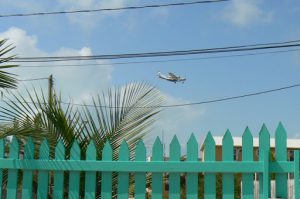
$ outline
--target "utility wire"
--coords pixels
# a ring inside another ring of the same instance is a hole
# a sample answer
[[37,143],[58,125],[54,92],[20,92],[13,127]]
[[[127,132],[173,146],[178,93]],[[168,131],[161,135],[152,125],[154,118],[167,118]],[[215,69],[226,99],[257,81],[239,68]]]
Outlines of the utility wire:
[[[133,106],[129,108],[174,108],[179,107],[192,106],[206,104],[216,103],[226,101],[236,100],[238,99],[250,97],[255,96],[262,95],[270,93],[282,91],[298,87],[300,87],[300,83],[296,84],[278,88],[261,91],[246,94],[228,97],[209,100],[197,102],[188,103],[174,104],[169,105],[153,106]],[[61,104],[79,106],[83,107],[102,108],[107,108],[114,109],[121,108],[125,108],[127,107],[117,106],[108,106],[104,105],[102,106],[98,105],[86,104],[73,103],[69,102],[59,101]],[[38,102],[36,102],[22,101],[24,102],[9,100],[10,101],[2,100],[7,103],[11,101],[15,103],[29,103],[38,104]],[[40,103],[43,104],[49,104],[47,103]]]
[[44,77],[46,78],[41,78],[27,79],[18,79],[18,81],[37,81],[42,80],[46,80],[50,79],[48,78]]
[[221,2],[230,1],[228,0],[201,0],[203,1],[185,2],[173,3],[163,4],[141,5],[143,6],[133,6],[114,8],[108,8],[90,9],[82,10],[62,11],[46,12],[26,13],[10,14],[6,14],[0,15],[0,18],[17,17],[39,16],[50,15],[72,14],[79,13],[86,13],[97,12],[110,11],[129,10],[143,9],[150,8],[159,8],[163,7],[180,6],[184,6],[200,4],[216,3]]
[[20,65],[19,68],[21,67],[28,68],[44,68],[65,67],[76,67],[97,66],[104,66],[119,65],[140,64],[161,63],[173,62],[188,61],[212,59],[229,58],[236,57],[253,56],[258,55],[273,54],[291,52],[296,52],[300,51],[300,49],[291,49],[287,50],[283,50],[264,52],[258,52],[242,54],[228,55],[213,56],[205,57],[188,58],[176,59],[157,60],[141,61],[135,61],[121,62],[105,63],[101,63],[71,64],[62,64],[56,65],[58,64],[52,65]]
[[233,46],[217,48],[200,49],[184,50],[171,51],[151,52],[138,53],[120,54],[95,55],[91,56],[61,56],[49,57],[51,56],[45,57],[31,57],[15,58],[13,62],[53,62],[64,61],[87,60],[96,60],[105,59],[109,60],[116,59],[142,58],[151,57],[162,57],[175,56],[192,55],[201,54],[224,53],[236,52],[253,51],[259,50],[278,49],[285,48],[300,47],[300,40],[292,40],[294,41],[289,41],[273,43],[255,44],[239,46]]

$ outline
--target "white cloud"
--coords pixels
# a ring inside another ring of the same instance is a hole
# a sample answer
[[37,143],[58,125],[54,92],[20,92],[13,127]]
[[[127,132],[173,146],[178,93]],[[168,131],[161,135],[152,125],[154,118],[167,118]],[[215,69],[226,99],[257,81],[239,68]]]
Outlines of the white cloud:
[[[54,84],[57,91],[61,91],[63,97],[73,99],[77,102],[81,102],[82,98],[86,100],[86,96],[94,94],[109,86],[113,69],[111,65],[101,66],[84,66],[87,62],[82,61],[62,62],[49,63],[21,64],[24,66],[28,65],[41,66],[45,65],[78,64],[83,64],[83,66],[77,67],[70,67],[66,66],[62,67],[36,68],[28,68],[22,67],[10,70],[15,74],[19,75],[19,79],[29,79],[43,77],[47,77],[52,73],[55,81]],[[0,38],[10,38],[9,43],[13,43],[16,47],[13,51],[14,54],[18,54],[19,57],[40,56],[88,56],[93,54],[91,49],[88,47],[83,47],[80,49],[75,49],[64,47],[62,47],[51,53],[43,50],[38,47],[38,38],[33,35],[28,35],[25,30],[15,27],[11,27],[7,31],[0,33]],[[38,82],[30,82],[25,84],[29,86],[33,84],[37,88],[41,87],[47,94],[47,81],[40,81]],[[107,61],[92,61],[91,64],[104,63],[109,64]]]
[[273,16],[272,12],[262,10],[259,6],[259,2],[256,0],[233,0],[231,4],[225,9],[223,15],[223,19],[232,23],[239,26],[244,26],[252,24],[261,23],[268,23],[272,21],[273,17]]

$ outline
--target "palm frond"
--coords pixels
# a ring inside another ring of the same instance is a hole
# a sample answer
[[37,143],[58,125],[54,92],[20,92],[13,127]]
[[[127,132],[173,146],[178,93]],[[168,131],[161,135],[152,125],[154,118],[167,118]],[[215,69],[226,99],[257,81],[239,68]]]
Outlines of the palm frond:
[[[11,67],[15,67],[18,65],[8,64],[7,63],[16,57],[14,56],[6,56],[14,47],[11,45],[6,45],[7,40],[5,39],[1,39],[3,40],[0,40],[0,79],[0,88],[7,88],[12,89],[17,88],[17,80],[14,74],[3,71],[2,69],[13,68]],[[3,57],[4,56],[6,57]]]
[[158,90],[148,84],[142,83],[132,83],[134,84],[129,84],[121,88],[116,88],[108,90],[107,94],[99,95],[93,99],[94,108],[91,109],[87,107],[84,109],[83,120],[88,122],[85,126],[85,133],[83,135],[96,143],[97,147],[101,149],[106,141],[109,140],[114,150],[118,148],[123,140],[125,140],[132,146],[140,139],[149,132],[151,126],[157,118],[158,114],[160,111],[160,106],[164,101],[162,96]]

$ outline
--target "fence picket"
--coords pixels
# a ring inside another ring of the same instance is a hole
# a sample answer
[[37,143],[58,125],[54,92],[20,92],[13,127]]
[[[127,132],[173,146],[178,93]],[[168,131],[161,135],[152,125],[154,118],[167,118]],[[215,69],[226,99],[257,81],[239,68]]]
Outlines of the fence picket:
[[[121,199],[127,199],[129,198],[128,194],[129,190],[129,173],[127,172],[119,172],[118,177],[118,198]],[[128,145],[124,139],[120,147],[119,156],[118,160],[121,161],[129,161],[129,149]]]
[[[85,199],[93,199],[95,198],[96,188],[96,172],[92,171],[87,171],[85,174]],[[86,152],[86,160],[96,160],[97,154],[95,145],[93,141],[91,141],[88,146]]]
[[[22,198],[34,198],[32,197],[32,193],[33,175],[33,171],[31,170],[24,170],[23,176],[22,191]],[[33,142],[31,138],[28,138],[27,142],[25,146],[24,153],[24,159],[34,159],[34,146]]]
[[[198,173],[187,173],[187,199],[198,199]],[[198,161],[198,144],[194,134],[192,134],[188,141],[187,146],[187,161],[196,162]]]
[[[157,172],[152,174],[152,198],[163,198],[163,173]],[[163,146],[159,138],[160,137],[157,137],[154,143],[152,150],[152,161],[164,161]]]
[[299,199],[300,194],[299,193],[299,150],[295,150],[297,151],[294,151],[294,197],[295,199]]
[[[259,133],[259,161],[264,161],[265,156],[264,155],[264,151],[269,151],[270,149],[270,135],[266,126],[264,123]],[[264,188],[263,183],[264,185],[263,178],[264,180],[264,175],[267,175],[265,174],[259,174],[259,188],[260,198],[264,198],[264,190],[266,187]],[[270,180],[269,182],[268,189],[270,186]],[[270,192],[270,191],[271,190],[267,191]]]
[[[280,122],[276,130],[275,135],[275,147],[276,161],[286,161],[287,159],[287,137],[286,132],[281,122]],[[276,174],[276,179],[275,177],[276,183],[276,197],[283,198],[287,198],[287,174],[281,173],[283,174]]]
[[[101,192],[101,198],[106,199],[111,199],[112,197],[112,172],[102,172],[102,176],[101,187],[102,185]],[[104,146],[102,154],[102,160],[105,161],[112,161],[112,149],[110,143],[107,141]]]
[[[55,171],[54,174],[54,186],[53,195],[55,199],[63,199],[64,189],[64,171]],[[63,142],[60,140],[56,146],[55,151],[55,160],[64,160],[65,158],[65,148]]]
[[269,167],[269,162],[270,154],[269,150],[265,150],[267,151],[263,151],[263,160],[264,164],[263,177],[263,198],[269,198],[270,195],[269,191],[270,193],[270,184]]
[[[231,134],[229,130],[227,130],[223,138],[222,143],[223,141],[222,150],[222,161],[233,161],[233,140]],[[234,198],[234,176],[235,175],[226,173],[222,175],[223,194],[223,198],[225,199],[229,199]]]
[[[38,180],[37,197],[39,199],[43,199],[48,197],[49,181],[49,171],[45,170],[42,170],[38,172]],[[49,158],[49,147],[48,143],[46,139],[44,139],[40,147],[39,155],[39,159],[44,160],[48,160]]]
[[[79,198],[80,180],[80,171],[70,171],[69,176],[69,198]],[[71,146],[70,156],[70,160],[80,160],[81,152],[79,145],[77,142],[78,141],[74,141],[72,147]]]
[[[242,161],[253,161],[253,138],[251,133],[248,127],[247,127],[242,137]],[[253,199],[254,191],[253,174],[251,173],[246,173],[242,175],[242,198],[245,199]]]
[[[4,158],[5,152],[5,144],[4,139],[0,139],[0,158]],[[0,198],[2,198],[2,193],[3,185],[2,181],[3,183],[3,170],[4,169],[0,168]]]
[[[170,171],[169,178],[169,198],[175,199],[179,199],[180,197],[180,173],[172,173],[172,171]],[[180,160],[181,153],[181,149],[177,136],[175,135],[172,140],[170,146],[170,161],[175,161],[179,162]]]
[[[8,174],[7,191],[7,198],[14,199],[18,198],[17,197],[17,188],[18,170],[16,169],[9,169]],[[14,159],[19,159],[19,144],[17,138],[14,136],[10,145],[10,147],[9,158]]]
[[[212,199],[216,198],[216,175],[212,173],[205,173],[204,178],[204,198],[208,198]],[[214,162],[216,157],[216,147],[215,142],[210,132],[208,132],[204,144],[204,157],[206,162]]]
[[[146,173],[142,172],[138,172],[136,173],[135,174],[135,199],[145,199],[146,180]],[[144,144],[142,140],[141,140],[137,143],[135,151],[135,161],[146,161],[146,149]]]

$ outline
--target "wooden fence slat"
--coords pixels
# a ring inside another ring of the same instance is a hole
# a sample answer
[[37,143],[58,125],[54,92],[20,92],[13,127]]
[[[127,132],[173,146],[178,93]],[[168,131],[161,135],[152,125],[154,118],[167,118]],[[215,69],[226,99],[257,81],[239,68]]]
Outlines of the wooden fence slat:
[[[127,172],[119,172],[118,175],[118,199],[127,199],[129,198],[128,194],[129,190],[129,173]],[[124,139],[120,147],[119,156],[118,160],[121,161],[129,161],[129,149],[128,145]]]
[[[270,151],[270,135],[268,130],[264,123],[259,133],[259,161],[264,161],[264,151]],[[264,192],[263,181],[264,177],[263,174],[259,174],[259,190],[260,198],[264,198]],[[271,185],[267,186],[270,187],[270,186]],[[269,183],[270,185],[270,180]],[[269,191],[270,193],[270,190]]]
[[[175,199],[179,199],[180,197],[180,173],[172,173],[172,171],[170,171],[169,178],[169,198]],[[170,150],[170,161],[176,161],[180,162],[181,151],[181,147],[178,140],[177,136],[175,135],[172,140],[171,142],[169,152]]]
[[[31,170],[24,170],[23,176],[22,189],[22,198],[33,198],[32,195],[33,176],[33,171]],[[24,159],[34,159],[34,144],[32,139],[30,138],[29,137],[25,146],[24,155]]]
[[[253,138],[251,133],[248,127],[247,127],[242,137],[242,161],[253,161]],[[254,197],[254,191],[253,174],[249,173],[245,173],[243,174],[242,175],[242,198],[245,199],[253,199]]]
[[299,176],[299,150],[295,150],[294,153],[294,197],[295,199],[299,199],[300,197],[299,190],[300,192],[299,187],[299,179],[300,181]]
[[[74,199],[72,198],[76,199],[79,198],[80,182],[80,171],[70,171],[69,174],[69,198]],[[70,155],[70,160],[80,160],[81,154],[81,150],[77,141],[75,140],[71,148]]]
[[[187,173],[187,199],[198,199],[198,173]],[[187,161],[196,162],[198,161],[198,144],[194,134],[192,134],[188,141],[187,146]]]
[[[96,191],[96,172],[92,171],[87,171],[85,174],[85,199],[95,199]],[[86,152],[86,160],[96,160],[97,154],[95,145],[93,141],[91,141],[88,146]]]
[[268,150],[264,150],[266,151],[262,151],[263,155],[264,168],[263,175],[263,198],[269,198],[270,184],[269,166],[270,151]]
[[[64,171],[55,171],[54,174],[54,186],[53,195],[55,199],[63,199],[64,189]],[[64,160],[65,158],[65,148],[63,142],[60,140],[56,146],[55,151],[55,160]]]
[[[207,198],[212,199],[216,198],[216,175],[212,173],[205,173],[204,178],[204,198]],[[204,158],[205,162],[214,162],[216,157],[216,149],[215,142],[210,132],[208,132],[204,144]]]
[[[275,147],[276,161],[286,161],[287,159],[287,135],[285,130],[281,122],[280,122],[276,130],[275,135]],[[276,187],[276,197],[281,198],[287,198],[288,194],[287,189],[287,174],[285,173],[281,173],[283,174],[276,174],[276,179],[275,177],[276,183],[275,181]]]
[[[4,158],[5,150],[5,143],[4,139],[0,139],[0,158]],[[2,194],[3,182],[2,184],[3,180],[3,170],[4,169],[0,168],[0,198],[2,198]]]
[[[233,161],[233,150],[234,152],[233,145],[233,140],[231,134],[229,130],[227,130],[223,138],[222,143],[222,161]],[[223,198],[226,199],[233,199],[234,197],[234,175],[232,174],[227,173],[222,175]]]
[[[44,199],[48,197],[49,183],[49,171],[43,171],[43,170],[38,172],[38,177],[37,198],[40,199]],[[39,155],[39,159],[49,160],[49,147],[48,143],[46,139],[44,139],[40,147]]]
[[[7,198],[14,199],[18,198],[17,197],[17,186],[18,170],[16,169],[9,169],[8,174],[7,191]],[[19,144],[17,138],[14,136],[10,145],[10,147],[9,158],[14,159],[19,159]]]
[[[111,199],[112,197],[112,172],[102,172],[101,191],[101,198],[104,199]],[[102,161],[112,161],[112,157],[113,155],[111,146],[109,142],[107,141],[103,149],[102,156]]]
[[[163,174],[161,173],[153,173],[152,176],[152,198],[163,198]],[[163,145],[160,140],[159,137],[157,137],[154,143],[152,150],[152,161],[164,161],[163,146]]]
[[[138,172],[136,173],[135,174],[135,199],[145,199],[146,181],[146,173],[142,172]],[[137,143],[135,151],[135,161],[146,161],[146,149],[144,144],[142,140],[141,140]]]

